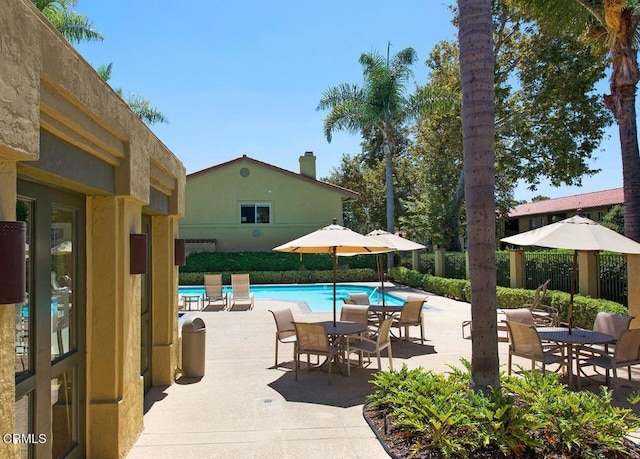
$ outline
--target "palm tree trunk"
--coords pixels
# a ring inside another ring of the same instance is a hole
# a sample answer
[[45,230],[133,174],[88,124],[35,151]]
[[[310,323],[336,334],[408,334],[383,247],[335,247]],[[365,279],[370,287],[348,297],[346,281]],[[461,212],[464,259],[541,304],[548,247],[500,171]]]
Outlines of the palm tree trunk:
[[[391,233],[395,233],[395,202],[393,178],[393,143],[388,134],[383,131],[384,146],[385,154],[385,168],[386,202],[386,209],[387,231]],[[387,256],[387,270],[393,267],[394,256],[394,252],[389,252]]]
[[496,218],[494,192],[495,183],[494,152],[495,125],[493,32],[491,10],[491,0],[458,0],[459,12],[459,31],[460,61],[463,101],[463,110],[462,114],[466,210],[470,268],[472,325],[473,329],[471,371],[472,385],[483,391],[491,387],[498,388],[500,383],[499,369],[496,303],[495,224]]
[[613,70],[611,78],[611,94],[604,97],[605,105],[613,114],[618,123],[620,140],[623,172],[624,206],[624,228],[626,236],[640,243],[640,158],[637,135],[635,103],[636,99],[636,87],[639,73],[636,52],[629,44],[633,41],[633,36],[624,36],[633,32],[633,21],[630,10],[626,10],[627,14],[621,14],[616,17],[617,32],[615,41],[611,47]]

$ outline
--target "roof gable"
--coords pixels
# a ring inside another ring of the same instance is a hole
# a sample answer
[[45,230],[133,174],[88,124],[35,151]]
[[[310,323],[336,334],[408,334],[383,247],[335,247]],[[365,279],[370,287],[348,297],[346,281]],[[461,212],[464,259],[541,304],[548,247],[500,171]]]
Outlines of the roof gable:
[[624,203],[624,198],[623,187],[613,189],[576,195],[572,196],[543,200],[519,205],[509,211],[509,217],[514,218],[531,215],[545,214],[568,211],[574,211],[578,209],[586,209],[610,206]]
[[251,158],[246,155],[245,155],[223,163],[218,164],[190,174],[186,176],[187,181],[193,178],[203,176],[213,172],[219,171],[229,166],[244,162],[267,168],[290,177],[327,188],[352,198],[356,198],[360,195],[355,191],[326,182],[322,181],[300,174]]

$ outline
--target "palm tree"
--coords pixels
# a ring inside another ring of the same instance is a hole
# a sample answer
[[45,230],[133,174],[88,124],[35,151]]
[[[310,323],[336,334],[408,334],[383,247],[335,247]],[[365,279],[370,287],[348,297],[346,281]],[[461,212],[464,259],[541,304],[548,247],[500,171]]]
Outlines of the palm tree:
[[334,131],[344,130],[351,133],[363,133],[368,132],[381,139],[385,162],[386,206],[387,231],[394,232],[395,221],[393,156],[398,140],[396,136],[403,124],[417,116],[421,107],[415,99],[407,94],[406,86],[412,74],[410,67],[417,61],[417,55],[413,48],[409,47],[400,51],[390,60],[388,50],[386,58],[375,52],[362,54],[358,61],[363,67],[364,83],[362,87],[345,83],[328,89],[323,92],[317,110],[331,110],[324,121],[324,133],[329,143]]
[[93,28],[92,24],[86,16],[76,12],[72,9],[76,4],[78,0],[31,0],[34,5],[40,10],[53,26],[61,32],[70,42],[75,43],[96,40],[103,41],[103,36]]
[[568,1],[546,0],[509,0],[511,4],[521,9],[548,27],[559,29],[575,28],[589,42],[595,45],[605,45],[608,49],[608,57],[612,63],[612,73],[610,79],[610,95],[604,95],[604,104],[612,113],[618,124],[621,149],[623,174],[625,235],[634,240],[640,242],[640,160],[637,133],[635,105],[636,97],[636,88],[639,78],[639,72],[637,58],[637,43],[640,19],[640,4],[635,0],[572,0]]
[[496,302],[495,226],[496,219],[494,194],[495,182],[494,154],[495,132],[495,107],[493,33],[491,7],[491,0],[458,0],[459,18],[460,71],[463,97],[462,116],[466,211],[471,290],[471,307],[473,334],[471,371],[472,383],[479,390],[500,387]]
[[[118,87],[113,89],[127,104],[132,111],[148,126],[157,123],[168,123],[166,116],[156,108],[152,106],[150,100],[138,95],[131,94],[126,98],[124,97],[122,89]],[[111,77],[113,65],[110,61],[109,65],[100,65],[96,71],[107,83]]]

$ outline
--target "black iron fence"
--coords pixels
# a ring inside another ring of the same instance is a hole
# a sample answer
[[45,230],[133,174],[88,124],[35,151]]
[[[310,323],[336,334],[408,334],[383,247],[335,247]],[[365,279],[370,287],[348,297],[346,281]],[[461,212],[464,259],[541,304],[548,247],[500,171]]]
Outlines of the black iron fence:
[[[550,278],[549,289],[570,292],[571,284],[571,275],[573,263],[573,253],[525,252],[525,288],[533,290]],[[579,279],[579,268],[576,273],[576,286],[578,285]]]
[[600,267],[599,271],[600,287],[600,297],[609,300],[617,302],[627,306],[628,304],[627,281],[627,266],[625,256],[622,254],[600,253]]
[[[525,252],[525,288],[533,290],[550,278],[549,289],[570,292],[571,273],[573,264],[573,252],[538,252]],[[600,253],[600,297],[626,305],[628,304],[627,281],[627,268],[625,256],[621,254]],[[464,253],[448,252],[445,255],[445,276],[449,278],[465,279],[466,274],[466,257]],[[498,286],[510,287],[509,251],[500,251],[496,253],[497,281]],[[420,272],[434,274],[434,253],[420,253]],[[580,272],[578,267],[576,274],[576,292],[578,289]],[[410,262],[410,258],[402,261]]]

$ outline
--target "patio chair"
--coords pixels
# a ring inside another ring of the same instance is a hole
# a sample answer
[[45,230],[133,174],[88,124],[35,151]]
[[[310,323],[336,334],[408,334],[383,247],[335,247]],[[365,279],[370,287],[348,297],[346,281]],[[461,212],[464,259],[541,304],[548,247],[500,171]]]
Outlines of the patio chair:
[[546,374],[546,365],[559,363],[562,368],[566,363],[566,358],[562,346],[554,346],[544,350],[539,334],[534,325],[507,320],[506,322],[509,336],[508,373],[510,376],[512,367],[512,357],[517,356],[531,360],[531,371],[535,371],[535,362],[541,362],[543,374]]
[[275,345],[275,362],[274,367],[278,368],[278,349],[279,343],[294,343],[294,361],[295,359],[296,330],[294,324],[294,318],[290,308],[276,308],[268,310],[272,313],[276,324]]
[[405,340],[409,342],[409,326],[420,326],[421,344],[424,344],[423,307],[426,301],[426,297],[412,295],[408,297],[403,306],[400,317],[393,319],[392,327],[398,328],[400,340],[402,337],[402,330],[404,327],[405,333]]
[[[617,341],[624,331],[628,330],[634,317],[627,315],[604,312],[599,312],[596,316],[593,327],[593,331],[610,335]],[[614,351],[616,343],[605,344],[590,344],[581,347],[580,352],[588,357],[605,353],[611,355]]]
[[367,293],[348,293],[349,297],[353,302],[354,300],[354,304],[361,305],[369,305],[370,303],[370,299]]
[[390,335],[390,329],[394,318],[388,318],[383,321],[376,336],[370,338],[362,336],[354,339],[354,340],[349,346],[349,351],[361,354],[360,355],[360,361],[362,361],[363,354],[367,354],[369,363],[371,354],[375,353],[377,358],[378,369],[382,371],[381,362],[381,351],[388,348],[389,368],[393,370],[392,357],[392,351]]
[[231,296],[228,300],[228,310],[249,310],[253,308],[254,304],[254,297],[252,292],[250,292],[250,283],[249,274],[232,274],[232,289]]
[[207,310],[211,306],[211,310],[224,310],[227,306],[227,298],[223,291],[222,278],[222,274],[209,274],[204,276],[204,283],[205,291],[203,299],[203,310]]
[[295,361],[295,380],[297,381],[301,354],[307,354],[307,365],[310,369],[309,355],[323,356],[327,358],[328,366],[329,378],[331,377],[332,363],[333,358],[338,354],[339,350],[338,341],[332,344],[323,324],[319,323],[303,323],[293,321],[296,332]]
[[520,323],[533,326],[536,326],[536,324],[534,316],[530,309],[526,308],[516,308],[514,309],[503,309],[502,312],[506,318],[505,321],[517,322]]
[[580,390],[580,369],[584,366],[588,366],[593,365],[605,369],[606,374],[605,380],[608,387],[610,380],[609,371],[613,370],[614,379],[617,383],[617,369],[621,367],[628,367],[628,379],[631,381],[631,366],[640,364],[640,329],[632,329],[623,331],[617,342],[613,355],[606,353],[597,353],[590,357],[582,359],[578,358],[578,387]]
[[527,307],[532,313],[537,326],[557,326],[559,321],[559,311],[555,308],[542,304],[542,301],[546,294],[550,279],[549,279],[536,288],[534,300],[532,304],[525,304],[524,307]]

